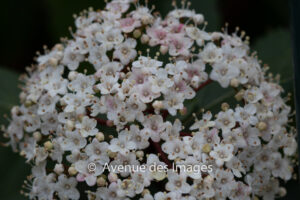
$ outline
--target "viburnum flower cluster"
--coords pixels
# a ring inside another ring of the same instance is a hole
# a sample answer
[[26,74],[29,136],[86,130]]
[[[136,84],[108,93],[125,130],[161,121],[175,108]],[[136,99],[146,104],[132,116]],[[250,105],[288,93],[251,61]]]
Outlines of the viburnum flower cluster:
[[[114,0],[107,3],[105,9],[96,11],[90,9],[81,13],[76,19],[76,31],[72,33],[73,39],[63,39],[61,43],[37,57],[37,63],[27,69],[27,74],[23,76],[24,83],[20,97],[21,105],[12,108],[9,127],[3,129],[13,149],[20,152],[32,166],[32,173],[26,181],[24,194],[31,199],[71,199],[112,200],[131,199],[152,200],[175,199],[173,200],[218,199],[244,200],[257,199],[271,200],[283,195],[286,191],[280,184],[281,180],[286,181],[292,178],[297,144],[295,140],[295,129],[290,125],[291,109],[285,102],[289,99],[280,97],[283,90],[276,79],[266,73],[266,67],[262,67],[255,54],[251,54],[245,32],[228,34],[227,31],[210,33],[205,31],[206,24],[203,15],[189,9],[189,4],[184,1],[181,9],[173,2],[175,9],[164,18],[147,7],[133,0]],[[233,87],[238,105],[230,105],[224,102],[218,114],[203,110],[201,117],[194,115],[195,120],[189,128],[177,116],[187,114],[186,100],[194,99],[197,92],[214,81],[224,88]],[[152,170],[141,172],[109,172],[105,165],[143,165],[148,166],[154,163],[164,165],[171,169],[166,171]],[[197,173],[181,170],[177,171],[171,170],[173,164],[214,166],[212,171]],[[94,168],[90,169],[91,162]]]

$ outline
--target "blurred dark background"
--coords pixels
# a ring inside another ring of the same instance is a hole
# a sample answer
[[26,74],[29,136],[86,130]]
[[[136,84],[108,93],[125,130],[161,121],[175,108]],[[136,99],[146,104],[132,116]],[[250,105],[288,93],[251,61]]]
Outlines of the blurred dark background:
[[[32,64],[36,51],[42,51],[44,45],[51,47],[60,41],[60,37],[70,37],[68,26],[74,26],[72,15],[78,13],[84,9],[91,6],[96,9],[103,8],[105,2],[101,0],[30,0],[24,1],[18,0],[0,1],[1,8],[0,17],[0,87],[2,95],[0,97],[0,106],[1,112],[8,112],[9,109],[5,101],[12,105],[18,102],[16,98],[8,98],[9,94],[17,96],[16,84],[17,74],[24,72],[25,66]],[[258,51],[258,55],[265,63],[270,64],[271,72],[282,74],[282,83],[286,91],[293,92],[293,79],[291,42],[290,33],[290,17],[288,0],[190,0],[193,9],[204,14],[205,18],[208,22],[207,30],[212,31],[219,31],[228,21],[230,31],[234,31],[236,26],[239,26],[241,30],[245,30],[247,34],[251,39],[251,47]],[[16,200],[25,198],[18,194],[21,188],[22,182],[29,173],[29,166],[25,165],[23,160],[17,154],[13,154],[10,148],[6,148],[0,147],[0,172],[2,176],[0,178],[0,200]],[[297,181],[293,181],[288,184],[288,195],[285,199],[293,200],[300,199],[299,192],[299,185]],[[164,16],[168,10],[172,9],[171,0],[149,0],[153,5],[154,3]],[[6,123],[1,119],[0,123]]]
[[[34,55],[37,50],[42,50],[42,45],[52,46],[59,41],[60,36],[69,36],[68,26],[73,26],[73,14],[78,13],[85,8],[92,6],[95,8],[102,8],[104,4],[102,0],[29,0],[25,1],[17,0],[12,0],[8,1],[1,1],[0,25],[1,29],[0,36],[0,64],[12,68],[21,72],[24,71],[24,66],[31,64]],[[209,23],[207,29],[210,30],[218,30],[223,26],[225,22],[229,22],[232,31],[237,25],[250,36],[253,43],[260,37],[273,29],[284,28],[289,28],[289,15],[288,4],[286,0],[211,0],[192,0],[192,7],[199,12],[204,13],[206,18]],[[164,14],[171,8],[171,0],[149,0]]]

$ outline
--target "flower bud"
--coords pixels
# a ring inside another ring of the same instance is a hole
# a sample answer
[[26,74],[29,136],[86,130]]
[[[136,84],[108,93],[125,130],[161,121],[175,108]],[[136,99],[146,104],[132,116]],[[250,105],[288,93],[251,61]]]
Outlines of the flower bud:
[[117,174],[110,172],[108,176],[108,180],[111,182],[115,182],[119,179],[118,178]]
[[287,191],[286,190],[284,187],[280,187],[279,190],[279,196],[282,197],[286,196]]
[[151,23],[151,18],[148,16],[142,16],[141,20],[144,25],[146,25],[150,23]]
[[204,21],[204,16],[201,14],[195,14],[193,17],[193,21],[197,24],[202,24]]
[[204,144],[202,148],[202,151],[205,153],[209,153],[211,150],[211,146],[208,144]]
[[187,112],[187,108],[186,107],[182,107],[184,108],[180,109],[180,113],[181,115],[185,115]]
[[154,101],[152,105],[155,110],[159,110],[163,108],[163,104],[162,101],[155,100],[157,101]]
[[97,185],[100,187],[102,187],[106,186],[107,183],[105,179],[103,178],[105,177],[100,176],[99,178],[98,176],[96,183],[97,181]]
[[133,34],[134,38],[136,38],[136,39],[140,37],[141,35],[141,31],[138,29],[134,31]]
[[26,109],[27,108],[33,105],[33,102],[29,100],[26,100],[25,105]]
[[224,102],[223,104],[222,102],[221,108],[223,111],[227,111],[229,108],[230,107],[228,103]]
[[164,55],[168,52],[168,46],[166,46],[162,45],[161,47],[160,45],[160,53]]
[[78,72],[74,71],[70,71],[72,72],[69,72],[68,77],[68,79],[72,81],[73,80],[77,77]]
[[218,32],[213,32],[211,36],[213,41],[215,40],[219,40],[222,36],[222,34]]
[[77,169],[76,171],[75,167],[71,166],[72,167],[69,167],[68,171],[69,175],[73,176],[77,174]]
[[50,58],[48,62],[49,62],[50,65],[55,67],[56,65],[57,67],[58,61],[56,58]]
[[115,152],[113,152],[109,150],[108,152],[107,152],[109,157],[111,158],[115,158],[117,155],[117,153]]
[[144,44],[148,43],[150,38],[149,37],[148,35],[144,34],[143,34],[141,38],[141,42]]
[[149,189],[144,189],[142,193],[142,196],[145,196],[146,194],[150,194],[150,193]]
[[234,79],[231,79],[230,85],[233,87],[238,87],[239,86],[239,82],[236,78],[232,78]]
[[235,96],[235,98],[237,101],[241,101],[243,98],[244,94],[244,90],[239,91]]
[[63,45],[61,44],[56,44],[54,47],[54,49],[56,49],[60,51],[63,51],[64,49]]
[[104,141],[105,137],[103,133],[102,132],[98,132],[96,135],[96,138],[99,142]]
[[267,124],[264,122],[260,122],[257,124],[257,128],[261,131],[263,131],[267,129]]
[[41,140],[42,138],[42,136],[40,132],[37,131],[33,133],[33,136],[34,138],[37,142]]
[[64,168],[63,164],[56,164],[54,168],[54,172],[59,175],[60,174],[64,172]]
[[142,160],[144,156],[144,152],[142,151],[138,151],[137,150],[136,155],[139,160]]
[[53,143],[50,141],[46,141],[44,144],[44,148],[48,151],[50,151],[53,147]]
[[71,120],[67,120],[66,125],[67,129],[70,131],[72,131],[73,130],[75,126],[75,122]]

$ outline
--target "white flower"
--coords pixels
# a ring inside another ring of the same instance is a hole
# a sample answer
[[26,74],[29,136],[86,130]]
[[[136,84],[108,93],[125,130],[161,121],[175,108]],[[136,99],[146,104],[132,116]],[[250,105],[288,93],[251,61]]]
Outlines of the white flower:
[[77,94],[67,93],[62,99],[66,104],[66,108],[65,106],[64,111],[68,113],[75,112],[78,114],[84,113],[85,111],[85,107],[89,105],[90,104],[89,99],[90,98],[87,98],[81,94]]
[[247,142],[244,137],[243,130],[240,128],[235,128],[237,129],[232,129],[231,131],[224,133],[223,134],[224,140],[222,140],[226,143],[231,144],[235,147],[237,147],[234,149],[241,148],[245,148],[247,146]]
[[226,166],[230,169],[232,170],[233,175],[239,178],[242,177],[242,173],[244,174],[246,172],[244,168],[243,169],[243,165],[239,159],[235,157],[233,157],[230,161],[226,163]]
[[131,136],[132,137],[128,131],[123,131],[119,133],[118,138],[116,138],[112,139],[108,148],[113,152],[119,152],[119,153],[124,155],[128,154],[130,150],[136,149],[136,144],[131,140]]
[[159,68],[156,72],[156,76],[150,76],[149,78],[149,82],[151,82],[151,90],[155,93],[162,93],[166,94],[170,88],[174,85],[174,82],[170,79],[168,78],[168,74],[166,70],[161,68]]
[[109,62],[109,59],[106,53],[106,48],[103,46],[96,45],[92,47],[89,52],[89,56],[88,58],[89,62],[93,64],[93,65],[96,70],[101,69],[101,67],[105,64]]
[[160,93],[156,93],[152,91],[151,86],[151,82],[149,85],[149,82],[145,82],[144,84],[140,85],[138,85],[136,89],[139,92],[137,93],[140,99],[143,103],[148,103],[152,102],[152,101],[160,96]]
[[110,94],[117,93],[118,91],[119,85],[118,81],[118,77],[114,77],[111,76],[107,77],[100,82],[102,83],[97,84],[96,87],[100,90],[101,94],[105,95]]
[[180,55],[187,56],[189,53],[189,48],[193,45],[193,41],[190,38],[177,36],[173,35],[175,36],[170,37],[169,50],[169,54],[172,56],[176,56]]
[[202,58],[204,62],[212,63],[219,62],[223,59],[223,54],[222,49],[218,48],[214,43],[208,43],[204,48],[202,52],[199,54],[200,58]]
[[228,110],[224,112],[219,112],[217,118],[216,123],[216,127],[222,129],[222,133],[226,133],[228,132],[235,126],[236,122],[233,115],[234,113],[235,112],[231,109]]
[[62,62],[63,64],[68,66],[69,70],[76,70],[81,62],[84,60],[84,55],[73,51],[74,47],[72,46],[70,46],[65,49],[64,56]]
[[[136,154],[131,152],[126,155],[125,155],[118,153],[114,160],[110,163],[111,166],[116,167],[117,167],[121,165],[126,166],[124,165],[129,165],[134,167],[135,170],[140,164],[138,160],[136,158]],[[123,177],[127,177],[131,172],[132,171],[126,170],[120,170],[122,171],[116,170],[112,170],[113,173],[115,173],[119,174]]]
[[58,124],[57,113],[47,113],[42,116],[41,117],[42,121],[41,126],[41,133],[45,135],[47,135],[55,132],[57,128]]
[[165,68],[167,72],[171,75],[176,76],[176,75],[185,79],[189,76],[188,75],[186,71],[187,67],[188,69],[188,64],[184,61],[178,61],[174,64],[170,64],[172,63],[167,64]]
[[280,153],[276,152],[277,153],[273,153],[271,157],[273,157],[270,159],[272,159],[274,163],[272,171],[272,175],[275,177],[279,177],[283,179],[284,180],[289,180],[291,178],[292,174],[292,167],[290,165],[289,161],[287,159],[283,158],[282,157]]
[[225,197],[229,195],[231,191],[234,187],[234,183],[235,183],[233,174],[229,171],[226,171],[217,169],[215,172],[216,180],[215,184],[218,189],[218,193],[219,191],[223,197]]
[[177,110],[183,109],[184,105],[183,106],[184,98],[184,97],[182,93],[178,93],[174,91],[168,91],[163,102],[163,107],[168,110],[168,111],[171,115],[175,116],[177,112]]
[[[168,169],[168,167],[166,163],[160,161],[157,155],[153,154],[150,154],[147,158],[147,165],[149,168],[151,178],[156,179],[154,180],[160,181],[165,179],[167,175],[166,173],[166,169]],[[161,166],[163,167],[158,167]]]
[[159,192],[154,195],[154,200],[159,200],[172,199],[177,200],[182,199],[182,196],[180,192],[176,191],[172,191],[168,193]]
[[118,58],[122,64],[126,65],[132,60],[136,57],[137,53],[135,49],[137,43],[135,42],[137,41],[131,38],[129,38],[125,40],[125,42],[117,46],[116,47],[114,52],[113,55],[114,58]]
[[181,169],[182,169],[182,173],[184,173],[189,177],[195,180],[198,179],[202,179],[201,164],[195,157],[191,156],[189,156],[183,161],[178,161],[180,162],[176,163],[178,168]]
[[95,75],[102,80],[105,80],[106,78],[111,77],[118,78],[120,73],[118,73],[122,70],[123,66],[121,63],[117,62],[113,61],[115,62],[109,62],[105,64],[97,71]]
[[76,188],[77,182],[75,178],[73,177],[68,178],[64,175],[60,175],[58,178],[58,181],[55,186],[55,189],[58,193],[59,198],[62,199],[69,199],[76,200],[80,198],[80,194]]
[[153,59],[151,59],[151,57],[140,56],[136,62],[135,60],[132,64],[133,68],[139,68],[144,69],[154,74],[156,73],[158,68],[162,66],[163,63],[160,61]]
[[87,142],[86,139],[79,134],[78,130],[76,130],[72,132],[71,131],[67,131],[65,135],[65,137],[61,138],[61,144],[62,148],[66,151],[66,150],[71,151],[76,149],[80,149],[86,146]]
[[226,63],[222,63],[216,63],[213,65],[213,69],[210,75],[210,78],[213,80],[218,81],[223,88],[225,88],[229,86],[230,81],[238,76],[239,72],[238,68],[235,67]]
[[122,200],[124,196],[119,196],[117,192],[118,188],[118,187],[117,183],[114,182],[110,184],[108,188],[104,187],[100,187],[97,189],[96,196],[98,199],[115,200]]
[[148,141],[150,136],[151,135],[146,132],[145,134],[140,134],[141,132],[138,126],[134,125],[131,125],[130,128],[130,133],[132,136],[132,140],[135,142],[137,150],[138,149],[144,149],[149,146],[149,142]]
[[110,50],[115,46],[122,43],[124,36],[122,35],[120,30],[116,28],[109,28],[108,26],[107,30],[104,30],[104,32],[97,32],[95,36],[97,41],[101,42],[104,47],[108,50]]
[[251,89],[246,90],[244,95],[244,99],[248,102],[251,103],[255,103],[262,99],[263,97],[263,95],[260,89],[256,87],[251,87]]
[[100,142],[95,138],[94,138],[91,143],[86,146],[85,149],[86,154],[90,157],[91,160],[95,160],[104,165],[109,162],[109,158],[107,154],[108,147],[108,143],[104,142]]
[[250,124],[252,125],[256,125],[258,121],[256,115],[255,117],[256,109],[255,105],[251,104],[246,104],[244,108],[240,107],[237,107],[235,110],[235,114],[234,112],[235,119],[239,122],[242,127],[246,127]]
[[149,170],[144,170],[146,171],[140,170],[136,172],[132,172],[131,175],[132,179],[134,183],[135,188],[135,192],[138,194],[142,192],[144,188],[149,186],[151,183],[151,178]]
[[117,180],[118,188],[117,192],[118,196],[126,196],[131,197],[131,198],[135,196],[135,183],[130,179],[125,179],[121,181],[120,179]]
[[146,117],[144,122],[143,123],[144,128],[142,131],[143,134],[147,134],[150,135],[151,139],[155,142],[161,141],[160,140],[160,134],[165,130],[166,126],[167,125],[163,122],[163,118],[159,115],[150,115]]
[[193,184],[192,186],[191,195],[197,198],[198,199],[212,198],[215,194],[215,190],[212,185],[213,181],[212,182],[212,177],[208,176],[206,178],[202,179],[195,179]]
[[29,137],[25,137],[24,143],[23,141],[20,145],[20,149],[22,153],[23,152],[25,155],[26,160],[27,158],[27,162],[33,159],[36,154],[36,140],[35,142],[34,138]]
[[61,94],[64,95],[67,91],[67,85],[68,81],[60,76],[53,76],[53,78],[49,79],[49,81],[44,87],[48,92],[48,93],[51,97],[55,97],[57,94]]
[[98,131],[97,127],[96,129],[97,121],[94,119],[92,119],[86,116],[84,116],[81,120],[81,122],[77,124],[76,123],[76,128],[78,129],[80,133],[83,137],[94,136],[95,136]]
[[120,22],[121,28],[123,32],[128,33],[132,32],[135,28],[141,26],[141,25],[140,21],[130,17],[126,17],[128,18],[124,18],[120,20]]
[[250,196],[251,192],[251,188],[243,183],[239,181],[240,182],[238,182],[234,184],[234,188],[230,195],[230,199],[235,200],[245,199],[246,200],[250,200],[249,194]]
[[46,176],[36,177],[33,181],[32,185],[32,189],[30,192],[30,198],[47,199],[51,199],[53,198],[53,194],[55,190],[55,185],[54,181],[55,179],[54,174],[50,174]]
[[215,146],[212,152],[210,152],[210,156],[214,158],[216,162],[217,165],[219,166],[223,165],[224,162],[226,162],[230,161],[233,156],[233,149],[234,149],[233,145],[229,144],[222,144]]
[[[103,172],[103,166],[98,162],[91,160],[80,160],[76,162],[75,163],[75,169],[80,173],[78,174],[77,175],[77,180],[80,181],[84,181],[86,182],[88,186],[93,186],[96,184],[97,176],[101,175]],[[91,165],[91,164],[95,166],[95,168],[94,170],[90,170],[89,166]]]
[[192,39],[196,41],[199,46],[200,46],[204,45],[204,41],[206,40],[210,40],[211,38],[211,37],[207,32],[197,29],[199,28],[193,27],[188,27],[184,30],[186,30],[188,36]]
[[79,73],[78,73],[75,79],[71,81],[68,85],[68,87],[71,91],[84,94],[92,94],[94,93],[93,88],[94,83],[95,85],[95,79],[91,76],[87,76],[83,74]]
[[163,142],[162,148],[164,152],[168,154],[168,158],[171,160],[173,160],[177,158],[185,158],[186,156],[186,154],[184,148],[184,144],[181,140],[177,139],[173,139],[175,140],[170,140],[164,143]]
[[39,101],[39,105],[38,112],[39,115],[42,115],[46,113],[50,113],[54,112],[57,101],[58,103],[59,97],[57,96],[52,97],[46,94],[44,95],[43,95]]
[[256,158],[254,163],[256,164],[254,166],[257,171],[261,171],[265,169],[266,168],[273,168],[274,164],[273,160],[271,158],[272,155],[270,149],[265,148],[263,149],[262,149]]
[[180,120],[179,119],[175,119],[173,126],[170,122],[167,121],[166,124],[166,130],[161,134],[161,138],[166,141],[170,138],[178,138],[180,134],[180,132],[182,129],[183,128]]
[[196,122],[190,127],[190,131],[191,130],[199,129],[199,131],[205,130],[209,128],[209,127],[213,127],[215,124],[215,122],[213,121],[211,121],[212,116],[211,112],[208,112],[204,113],[201,120],[196,119]]
[[166,189],[169,191],[177,191],[184,194],[189,193],[191,189],[191,187],[186,181],[186,175],[182,173],[178,174],[177,173],[172,171],[168,171],[168,183],[166,185]]

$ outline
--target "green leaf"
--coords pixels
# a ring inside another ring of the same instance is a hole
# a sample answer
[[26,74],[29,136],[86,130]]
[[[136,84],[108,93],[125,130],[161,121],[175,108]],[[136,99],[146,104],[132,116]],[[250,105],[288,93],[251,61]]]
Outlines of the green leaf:
[[[21,187],[26,177],[29,173],[29,166],[25,164],[25,160],[20,156],[12,151],[11,147],[4,147],[0,146],[0,152],[1,164],[0,169],[1,177],[0,181],[1,195],[1,200],[20,200],[25,198],[20,193]],[[11,109],[13,105],[18,105],[18,95],[20,91],[17,86],[18,84],[18,74],[2,67],[0,67],[0,112],[1,116],[0,120],[0,124],[7,124],[7,120],[4,119],[3,114],[9,114]],[[1,137],[1,142],[3,142],[3,138]]]
[[268,64],[270,68],[270,72],[274,74],[280,74],[281,78],[281,83],[284,89],[289,92],[292,92],[293,88],[293,74],[292,55],[292,51],[290,33],[287,29],[278,29],[268,33],[264,36],[258,39],[252,47],[252,49],[256,50],[259,58],[264,64]]
[[[0,97],[0,107],[1,115],[5,114],[9,114],[10,109],[15,105],[18,104],[18,96],[20,91],[17,86],[18,80],[19,75],[16,73],[7,69],[0,67],[0,92],[1,90]],[[3,123],[4,121],[1,116],[1,122]]]
[[49,22],[48,26],[49,28],[48,32],[51,33],[56,42],[58,42],[60,37],[70,37],[70,32],[68,28],[69,27],[75,27],[74,24],[74,20],[73,16],[74,14],[78,15],[82,10],[87,9],[94,6],[95,10],[104,8],[104,1],[92,0],[77,1],[71,0],[63,0],[65,1],[57,0],[48,0],[46,1],[45,2],[46,6],[49,12]]

